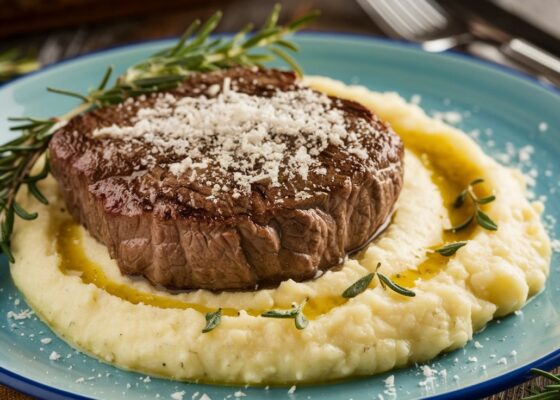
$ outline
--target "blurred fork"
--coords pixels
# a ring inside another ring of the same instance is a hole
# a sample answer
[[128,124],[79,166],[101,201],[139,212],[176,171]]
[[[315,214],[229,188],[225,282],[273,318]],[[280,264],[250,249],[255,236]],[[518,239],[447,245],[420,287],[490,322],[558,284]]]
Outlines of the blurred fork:
[[364,10],[390,37],[419,42],[426,51],[437,52],[443,51],[471,42],[474,38],[465,24],[454,18],[435,2],[431,0],[356,0]]
[[514,37],[494,27],[477,20],[460,20],[454,17],[433,0],[356,0],[371,18],[389,37],[418,42],[424,50],[432,52],[440,52],[462,45],[468,45],[469,51],[482,58],[524,71],[537,76],[543,81],[560,86],[560,59],[522,39]]

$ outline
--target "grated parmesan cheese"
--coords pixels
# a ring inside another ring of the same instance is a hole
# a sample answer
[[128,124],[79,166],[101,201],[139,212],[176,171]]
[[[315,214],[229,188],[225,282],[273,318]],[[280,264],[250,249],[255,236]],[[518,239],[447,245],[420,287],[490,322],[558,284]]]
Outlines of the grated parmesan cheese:
[[182,391],[178,392],[172,393],[170,397],[174,400],[183,400],[184,396],[186,392],[185,391]]
[[[221,85],[212,85],[204,90],[200,97],[176,97],[169,93],[155,94],[139,101],[149,100],[145,108],[138,109],[131,119],[130,126],[113,125],[96,129],[92,136],[98,140],[119,139],[107,143],[105,157],[109,159],[114,152],[132,152],[134,148],[143,147],[149,149],[148,155],[141,160],[144,171],[157,166],[168,170],[174,177],[200,182],[212,182],[212,196],[218,196],[220,192],[229,192],[236,198],[251,193],[251,185],[256,183],[279,187],[283,182],[297,179],[308,181],[310,174],[325,175],[327,170],[317,157],[330,145],[338,146],[351,157],[357,157],[366,168],[369,154],[363,143],[364,134],[377,136],[379,132],[366,120],[359,119],[350,124],[345,119],[344,111],[336,106],[342,106],[324,94],[296,85],[295,90],[273,91],[270,96],[256,96],[236,91],[236,83],[226,77]],[[173,160],[164,165],[158,162],[158,157]]]
[[448,124],[455,125],[461,123],[463,119],[463,117],[459,112],[455,111],[436,111],[432,113],[432,117],[437,120],[448,123]]
[[34,314],[34,312],[33,311],[29,309],[25,309],[19,313],[13,312],[15,311],[9,311],[7,314],[7,319],[22,320],[31,318]]

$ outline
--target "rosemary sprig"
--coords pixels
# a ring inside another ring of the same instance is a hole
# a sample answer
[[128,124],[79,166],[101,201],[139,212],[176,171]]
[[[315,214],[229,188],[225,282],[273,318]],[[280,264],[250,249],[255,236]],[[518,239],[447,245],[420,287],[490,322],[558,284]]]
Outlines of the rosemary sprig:
[[560,375],[555,375],[549,372],[543,370],[537,369],[531,369],[531,372],[535,375],[541,376],[551,381],[552,383],[538,389],[532,389],[529,393],[529,395],[524,397],[522,400],[551,400],[560,399]]
[[262,317],[269,318],[290,319],[294,319],[295,327],[299,330],[303,330],[308,326],[309,322],[305,317],[302,311],[302,309],[305,303],[300,304],[298,305],[294,303],[291,309],[287,310],[270,310],[265,312],[261,314]]
[[21,136],[0,146],[0,209],[3,218],[0,227],[1,234],[0,247],[2,251],[11,262],[15,262],[9,246],[9,239],[13,230],[15,215],[25,220],[31,220],[37,218],[37,213],[31,213],[25,210],[15,201],[15,197],[21,186],[26,185],[30,193],[41,203],[48,204],[47,200],[37,187],[37,182],[47,176],[49,169],[48,158],[46,159],[42,171],[35,175],[31,175],[31,169],[46,149],[51,136],[51,129],[56,125],[56,120],[45,120],[29,118],[13,118],[12,121],[16,121],[21,124],[10,128],[22,132]]
[[204,329],[203,328],[202,333],[206,333],[211,331],[215,328],[221,323],[222,310],[220,307],[217,311],[211,312],[206,313],[205,317],[206,321],[206,325]]
[[10,79],[38,69],[40,65],[37,59],[30,56],[23,55],[17,50],[13,49],[4,52],[0,54],[0,82],[6,81]]
[[458,195],[453,204],[454,208],[461,208],[465,203],[467,199],[470,199],[473,207],[473,212],[467,219],[455,226],[446,230],[454,233],[466,229],[474,221],[485,230],[496,231],[498,228],[497,224],[484,212],[480,208],[481,205],[487,204],[495,200],[495,196],[493,195],[481,198],[477,197],[473,190],[474,186],[483,183],[485,179],[479,178],[470,182],[464,190]]
[[368,274],[358,280],[350,286],[342,293],[342,297],[347,298],[352,298],[362,293],[366,290],[373,279],[377,276],[380,284],[385,291],[387,287],[395,292],[404,296],[410,297],[414,297],[416,294],[412,291],[399,285],[383,274],[377,271],[381,265],[380,261],[376,267],[376,271]]
[[31,193],[41,202],[46,204],[47,200],[37,187],[37,182],[46,177],[49,171],[48,162],[42,172],[34,176],[30,175],[32,167],[46,150],[53,133],[64,123],[74,117],[90,109],[123,102],[126,98],[174,88],[189,75],[195,72],[204,72],[240,66],[245,67],[262,66],[264,62],[279,58],[283,60],[300,75],[302,71],[287,52],[298,50],[296,44],[287,40],[286,36],[296,32],[317,16],[317,11],[282,26],[277,24],[281,5],[276,5],[261,29],[249,36],[252,26],[247,26],[231,38],[210,38],[222,16],[219,11],[202,24],[198,20],[191,24],[177,43],[166,49],[129,68],[124,74],[117,78],[113,86],[108,87],[112,72],[112,68],[108,66],[97,87],[84,94],[57,88],[48,88],[49,92],[74,97],[82,102],[67,114],[57,117],[43,119],[24,117],[11,119],[19,124],[10,129],[21,133],[19,137],[0,146],[0,248],[13,263],[15,261],[10,250],[10,242],[15,216],[25,219],[36,219],[36,214],[22,209],[15,201],[16,196],[22,185],[26,185]]

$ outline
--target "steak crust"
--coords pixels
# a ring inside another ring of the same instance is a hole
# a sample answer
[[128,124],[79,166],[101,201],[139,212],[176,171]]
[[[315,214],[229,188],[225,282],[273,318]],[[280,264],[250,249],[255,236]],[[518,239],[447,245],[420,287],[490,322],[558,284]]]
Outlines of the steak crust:
[[[390,216],[401,189],[403,176],[403,145],[396,134],[369,111],[356,102],[330,97],[329,108],[343,115],[346,129],[361,147],[362,151],[349,151],[345,143],[329,144],[313,157],[315,163],[304,173],[289,171],[288,161],[301,145],[297,136],[269,136],[276,143],[286,143],[284,159],[277,181],[252,179],[249,189],[231,190],[239,181],[235,163],[224,169],[215,164],[190,164],[178,170],[174,166],[180,165],[185,155],[177,151],[155,151],[143,136],[132,140],[114,135],[98,135],[101,130],[117,126],[130,126],[141,110],[151,110],[162,100],[163,93],[131,99],[119,105],[96,109],[76,117],[54,134],[49,147],[52,173],[58,182],[69,211],[96,239],[105,244],[123,274],[144,276],[154,284],[173,289],[198,289],[223,290],[252,289],[262,285],[276,285],[287,279],[299,281],[310,279],[340,263],[349,252],[365,244]],[[178,99],[217,96],[228,84],[237,92],[266,99],[280,92],[311,91],[299,84],[294,74],[271,69],[231,69],[209,73],[193,74],[175,90],[164,93]],[[200,149],[201,157],[212,151],[213,142],[204,137],[206,147]],[[216,176],[225,189],[216,189]],[[253,168],[266,168],[258,163]]]

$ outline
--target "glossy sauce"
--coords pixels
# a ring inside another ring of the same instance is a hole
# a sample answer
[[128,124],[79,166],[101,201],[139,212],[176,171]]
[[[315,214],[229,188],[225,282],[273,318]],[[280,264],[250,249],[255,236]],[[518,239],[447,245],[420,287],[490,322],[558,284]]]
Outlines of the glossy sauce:
[[[432,278],[446,268],[450,258],[435,252],[434,250],[442,247],[447,244],[459,241],[464,241],[471,238],[476,228],[476,223],[473,221],[468,227],[455,233],[447,231],[442,232],[443,243],[426,250],[425,260],[413,269],[409,269],[394,275],[391,278],[394,282],[407,288],[411,288],[415,286],[415,280],[420,279],[427,280]],[[447,177],[444,172],[433,166],[427,157],[421,156],[420,158],[425,166],[431,173],[432,182],[437,186],[441,195],[450,220],[452,225],[455,226],[466,220],[473,213],[473,206],[468,198],[461,208],[454,208],[453,204],[458,195],[467,185],[469,181],[459,183],[452,180]],[[481,198],[490,194],[490,190],[483,184],[474,186],[473,191],[477,197]]]

